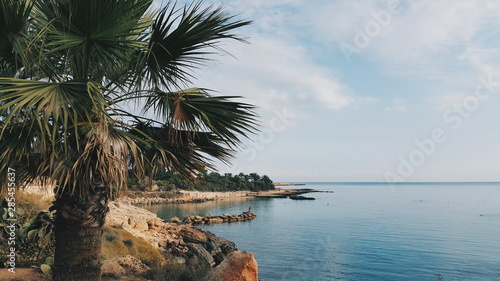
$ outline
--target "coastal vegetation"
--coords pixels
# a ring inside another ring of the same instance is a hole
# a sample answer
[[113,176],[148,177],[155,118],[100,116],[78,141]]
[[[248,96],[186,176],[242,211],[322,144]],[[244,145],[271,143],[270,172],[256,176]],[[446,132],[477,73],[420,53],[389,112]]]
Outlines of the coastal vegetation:
[[[16,209],[15,234],[16,239],[15,244],[17,248],[16,257],[16,266],[21,267],[29,267],[33,265],[39,266],[45,262],[48,257],[53,259],[54,253],[54,241],[53,212],[48,210],[51,205],[51,200],[40,198],[40,196],[19,191],[16,195],[17,201]],[[9,203],[5,197],[0,196],[0,264],[3,265],[8,261],[8,250],[13,243],[9,246],[12,229],[8,227],[13,224],[9,219]]]
[[216,172],[204,173],[198,174],[195,180],[189,180],[177,173],[165,171],[159,173],[154,177],[152,183],[148,180],[140,180],[136,178],[131,179],[129,183],[131,190],[142,190],[142,191],[150,189],[152,184],[156,185],[158,190],[159,189],[170,191],[175,189],[207,191],[241,191],[245,190],[254,192],[261,191],[274,190],[275,188],[272,181],[267,175],[261,176],[256,173],[245,174],[241,173],[234,175],[230,173],[226,173],[222,175]]
[[[159,251],[160,249],[144,239],[119,226],[106,225],[103,228],[101,257],[105,265],[104,270],[107,275],[113,277],[117,259],[135,259],[148,270],[141,272],[136,272],[137,267],[133,266],[123,274],[137,274],[144,278],[156,280],[201,280],[211,268],[198,263],[184,264],[177,263],[173,257]],[[20,268],[37,268],[47,276],[51,276],[54,263],[55,246],[54,211],[47,210],[51,205],[49,199],[42,198],[37,194],[31,194],[20,190],[17,198],[21,199],[17,208],[18,213],[16,227],[16,233],[18,249],[16,253],[16,266]],[[6,227],[10,224],[5,215],[8,209],[8,203],[5,197],[0,196],[0,268],[5,265],[8,260],[8,244],[9,232]],[[138,215],[121,211],[123,216],[129,218]],[[115,210],[115,217],[121,210]],[[162,248],[163,252],[168,249]]]
[[220,42],[227,39],[244,40],[233,31],[251,23],[236,19],[219,7],[206,7],[199,1],[179,9],[169,2],[160,10],[154,10],[152,0],[0,0],[0,77],[0,186],[3,193],[8,191],[11,198],[15,198],[14,187],[44,181],[55,184],[55,200],[52,207],[55,242],[53,280],[101,280],[101,254],[103,227],[112,192],[127,186],[129,167],[139,179],[165,169],[193,179],[197,171],[213,167],[210,158],[228,162],[244,137],[256,131],[256,116],[252,105],[236,101],[239,96],[216,96],[209,90],[202,88],[190,88],[193,70],[201,66],[215,53],[221,50]]

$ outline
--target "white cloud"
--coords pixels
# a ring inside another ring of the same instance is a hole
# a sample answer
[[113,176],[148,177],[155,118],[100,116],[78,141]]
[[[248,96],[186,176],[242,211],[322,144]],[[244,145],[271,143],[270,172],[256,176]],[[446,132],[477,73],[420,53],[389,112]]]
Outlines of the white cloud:
[[500,58],[500,50],[496,48],[480,47],[467,47],[459,57],[462,60],[467,62],[479,73],[483,75],[498,75],[500,71],[499,65],[495,62],[498,62]]
[[214,66],[211,62],[209,71],[199,71],[200,76],[199,85],[205,87],[216,89],[224,94],[236,94],[244,96],[255,103],[265,111],[270,112],[278,107],[289,107],[293,110],[305,105],[321,106],[332,109],[341,109],[353,103],[355,99],[350,96],[351,90],[337,79],[329,69],[314,64],[308,57],[307,49],[298,45],[293,45],[283,40],[257,35],[251,36],[251,45],[238,43],[232,43],[224,48],[235,57],[227,56],[222,58]]
[[[385,59],[404,62],[419,62],[422,58],[426,61],[432,61],[436,55],[451,51],[449,49],[474,40],[480,31],[492,21],[496,21],[496,14],[491,11],[492,5],[500,9],[500,3],[492,1],[479,1],[459,0],[447,1],[419,0],[420,1],[409,1],[401,13],[392,15],[390,23],[377,38],[373,39],[372,46],[366,48],[380,58]],[[371,13],[376,12],[374,9]]]
[[345,83],[338,79],[333,69],[318,65],[311,59],[321,60],[326,48],[337,48],[343,42],[353,45],[358,30],[365,32],[370,23],[377,22],[381,24],[380,30],[356,56],[380,62],[380,70],[394,75],[435,81],[442,91],[432,93],[440,95],[447,92],[458,92],[460,88],[475,83],[480,74],[497,72],[497,66],[492,63],[500,58],[499,53],[491,39],[500,37],[499,33],[492,31],[500,22],[496,12],[500,10],[500,2],[493,0],[476,1],[466,0],[359,0],[315,1],[314,5],[304,0],[267,1],[263,0],[248,1],[244,0],[208,0],[206,4],[222,5],[230,14],[236,14],[238,19],[250,19],[254,21],[253,25],[238,31],[250,40],[252,45],[228,44],[229,51],[238,59],[229,57],[210,69],[210,73],[203,72],[202,82],[207,82],[210,87],[225,93],[234,93],[249,97],[265,111],[269,111],[277,105],[293,107],[316,104],[333,109],[341,109],[353,104],[356,108],[362,102]]
[[384,110],[390,112],[403,112],[407,111],[407,108],[406,103],[404,100],[400,99],[394,99],[391,101],[391,105],[385,107]]
[[[316,31],[310,34],[310,38],[335,46],[341,53],[341,44],[348,44],[359,50],[352,55],[367,58],[384,63],[386,70],[393,74],[420,77],[433,80],[438,80],[445,76],[458,76],[464,74],[457,68],[450,72],[449,65],[463,66],[460,55],[469,46],[482,49],[494,42],[498,42],[499,32],[494,32],[500,24],[498,13],[500,9],[500,2],[495,0],[476,1],[466,0],[445,0],[441,1],[427,0],[381,0],[377,1],[367,0],[354,1],[346,0],[331,2],[321,1],[325,4],[300,6],[305,10],[304,14],[319,15],[311,18],[308,31]],[[400,3],[398,13],[391,13],[390,5],[395,2]],[[373,23],[378,24],[378,30],[370,35],[367,31]],[[498,49],[498,44],[490,47]],[[376,15],[385,14],[385,18]],[[355,44],[360,42],[364,44]]]
[[467,95],[463,93],[455,93],[453,94],[447,94],[429,98],[429,102],[438,110],[444,111],[449,109],[453,107],[456,104],[462,104],[468,95]]

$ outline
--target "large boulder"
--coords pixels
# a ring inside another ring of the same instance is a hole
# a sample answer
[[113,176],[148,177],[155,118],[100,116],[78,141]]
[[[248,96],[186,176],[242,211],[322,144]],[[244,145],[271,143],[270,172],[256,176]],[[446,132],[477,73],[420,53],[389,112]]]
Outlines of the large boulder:
[[208,276],[208,280],[213,281],[258,281],[258,265],[254,257],[251,253],[244,251],[245,252],[234,251],[229,254],[223,261],[210,272]]
[[129,203],[123,202],[111,202],[109,205],[109,212],[106,218],[106,225],[113,227],[121,227],[134,234],[134,235],[141,234],[144,236],[145,232],[150,231],[156,230],[162,226],[162,220],[155,214],[147,210],[140,208],[134,206]]
[[186,242],[196,243],[205,244],[207,241],[209,237],[207,237],[207,232],[200,229],[194,228],[190,226],[181,226],[179,232],[180,234]]
[[228,240],[224,238],[218,237],[213,237],[207,244],[207,249],[212,255],[216,264],[220,264],[225,258],[229,254],[234,251],[238,251],[238,250],[234,242]]
[[115,258],[108,260],[103,261],[101,269],[103,276],[108,276],[120,278],[130,276],[141,276],[146,274],[150,269],[149,267],[145,265],[138,259],[128,254],[127,256]]
[[192,243],[188,243],[187,245],[190,250],[191,254],[199,260],[202,264],[207,266],[210,267],[214,266],[216,264],[214,259],[212,255],[208,252],[206,248],[199,244]]

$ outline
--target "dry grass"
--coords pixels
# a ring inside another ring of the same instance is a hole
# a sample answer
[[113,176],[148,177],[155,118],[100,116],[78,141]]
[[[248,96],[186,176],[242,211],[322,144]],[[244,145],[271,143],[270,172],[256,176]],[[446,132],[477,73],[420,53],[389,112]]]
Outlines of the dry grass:
[[116,257],[120,257],[128,255],[131,255],[137,258],[150,267],[154,267],[163,263],[164,263],[164,258],[157,249],[142,238],[135,237],[133,234],[123,229],[104,227],[103,239],[102,254],[103,259],[111,259]]
[[21,210],[22,210],[22,214],[18,215],[18,219],[20,219],[21,223],[25,223],[34,217],[40,212],[49,209],[52,205],[52,200],[47,198],[41,200],[40,195],[32,193],[23,192],[22,190],[18,190],[15,195],[16,201],[16,207]]

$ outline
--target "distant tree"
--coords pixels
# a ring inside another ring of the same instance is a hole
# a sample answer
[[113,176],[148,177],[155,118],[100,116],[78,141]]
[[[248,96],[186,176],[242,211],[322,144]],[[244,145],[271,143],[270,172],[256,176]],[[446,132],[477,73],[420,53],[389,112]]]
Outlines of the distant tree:
[[215,191],[235,191],[242,190],[257,191],[272,190],[275,188],[271,179],[267,175],[261,176],[255,173],[249,175],[241,173],[237,175],[233,175],[229,173],[222,175],[216,172],[198,174],[198,177],[193,181],[187,181],[178,173],[164,171],[159,173],[154,178],[155,182],[165,185],[173,185],[179,189],[191,190],[191,189]]

